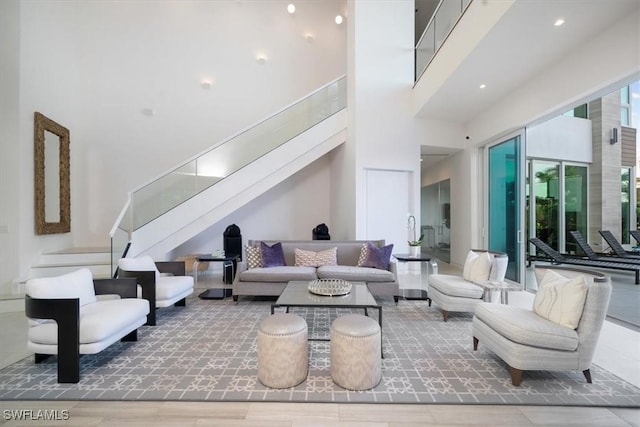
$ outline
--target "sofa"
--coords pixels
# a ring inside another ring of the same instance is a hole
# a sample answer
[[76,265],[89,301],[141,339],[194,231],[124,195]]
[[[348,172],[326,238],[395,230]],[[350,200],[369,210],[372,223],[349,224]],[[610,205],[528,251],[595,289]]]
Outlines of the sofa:
[[[363,248],[369,243],[376,248],[386,248],[390,256],[391,248],[385,246],[385,240],[366,241],[362,240],[348,241],[314,240],[309,241],[305,240],[271,241],[249,240],[245,248],[244,261],[239,262],[233,285],[233,300],[237,302],[240,296],[279,296],[289,281],[309,281],[325,278],[341,279],[353,282],[365,282],[374,297],[393,297],[397,304],[399,291],[396,263],[390,259],[386,269],[360,266]],[[261,242],[269,246],[281,243],[285,266],[265,267],[252,265],[252,254],[261,247]],[[312,252],[330,251],[336,247],[336,265],[296,265],[296,250]]]
[[[40,363],[51,355],[57,355],[58,383],[78,383],[80,378],[80,354],[96,354],[117,341],[137,341],[137,328],[145,324],[150,309],[148,301],[136,298],[137,291],[135,279],[93,279],[89,269],[81,269],[74,272],[55,277],[30,279],[26,284],[25,313],[29,320],[29,327],[27,337],[27,349],[35,353],[35,362]],[[109,297],[104,299],[99,298],[100,294]]]

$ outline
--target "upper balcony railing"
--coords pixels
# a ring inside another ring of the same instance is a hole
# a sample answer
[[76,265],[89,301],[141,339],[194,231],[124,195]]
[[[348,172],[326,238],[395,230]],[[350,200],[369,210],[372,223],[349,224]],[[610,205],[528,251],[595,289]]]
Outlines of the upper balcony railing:
[[346,107],[346,76],[342,76],[268,117],[250,126],[181,164],[172,170],[128,193],[127,201],[110,233],[112,244],[112,270],[122,254],[134,231],[179,205],[292,139]]
[[415,81],[417,82],[428,66],[466,9],[473,0],[441,0],[415,48]]

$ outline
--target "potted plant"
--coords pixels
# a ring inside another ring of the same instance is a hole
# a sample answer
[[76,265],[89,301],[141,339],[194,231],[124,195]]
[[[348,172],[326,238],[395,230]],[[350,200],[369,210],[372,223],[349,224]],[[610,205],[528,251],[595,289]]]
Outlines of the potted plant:
[[419,254],[421,245],[425,234],[421,234],[417,239],[416,236],[416,227],[415,218],[412,214],[408,220],[408,225],[411,233],[412,239],[408,241],[409,249],[409,255],[414,257]]

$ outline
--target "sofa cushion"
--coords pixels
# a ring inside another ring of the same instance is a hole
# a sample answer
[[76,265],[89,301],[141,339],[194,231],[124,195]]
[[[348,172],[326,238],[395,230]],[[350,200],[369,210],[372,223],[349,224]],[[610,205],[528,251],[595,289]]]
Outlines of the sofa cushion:
[[433,274],[429,276],[429,287],[433,287],[437,289],[442,293],[451,296],[481,299],[485,290],[479,286],[467,281],[462,277],[453,275],[437,274]]
[[260,248],[262,260],[262,267],[268,268],[269,267],[286,266],[282,244],[279,242],[274,244],[270,246],[263,242],[260,243]]
[[350,281],[377,282],[393,282],[395,278],[393,273],[389,271],[376,268],[349,266],[334,265],[332,266],[324,266],[318,267],[317,272],[318,278],[329,278],[340,279]]
[[369,242],[368,241],[366,256],[362,263],[358,266],[376,268],[380,269],[387,270],[389,266],[391,254],[393,249],[393,244],[392,244],[379,248]]
[[315,267],[276,266],[278,267],[260,268],[256,268],[240,272],[239,276],[239,280],[245,282],[284,282],[300,280],[300,281],[309,280],[314,280],[318,278]]
[[[105,340],[149,313],[149,304],[147,300],[130,298],[94,302],[80,308],[80,344],[86,344],[98,342]],[[57,345],[57,322],[50,322],[28,328],[28,338],[32,343],[53,345]]]
[[302,266],[317,267],[325,265],[337,265],[337,246],[329,249],[317,252],[295,248],[295,266]]
[[463,267],[463,278],[468,281],[485,281],[489,278],[492,262],[490,254],[487,252],[479,252],[469,251]]
[[66,298],[79,298],[79,306],[97,302],[93,281],[92,274],[89,269],[81,269],[70,273],[55,277],[30,279],[26,285],[26,293],[33,298],[45,299]]
[[534,301],[533,309],[540,316],[549,320],[574,329],[578,326],[583,310],[587,294],[587,286],[583,276],[578,276],[571,278],[567,278],[559,274],[552,270],[547,270],[540,283]]
[[149,256],[139,256],[141,257],[129,258],[123,258],[119,259],[118,264],[118,268],[128,271],[155,271],[156,280],[160,277],[160,273],[153,259]]
[[162,276],[156,282],[156,300],[164,300],[171,299],[181,294],[186,291],[194,288],[194,279],[190,276],[168,276],[166,277]]
[[577,349],[578,343],[578,333],[573,329],[545,319],[537,315],[534,311],[507,305],[488,303],[481,303],[476,306],[475,316],[501,335],[512,341],[529,346],[559,350],[573,351]]
[[246,246],[246,256],[247,268],[250,269],[262,267],[262,261],[261,252],[259,247],[250,246]]

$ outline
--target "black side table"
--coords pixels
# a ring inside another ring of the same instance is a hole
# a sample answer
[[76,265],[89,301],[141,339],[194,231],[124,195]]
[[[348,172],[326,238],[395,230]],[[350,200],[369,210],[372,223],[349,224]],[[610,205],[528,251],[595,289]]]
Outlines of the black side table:
[[[421,288],[400,288],[401,295],[398,295],[407,300],[429,300],[428,294],[426,290]],[[429,256],[421,254],[413,255],[407,254],[401,253],[403,254],[392,254],[399,262],[418,262],[427,264],[427,275],[430,262],[432,258]]]
[[[198,280],[198,269],[197,269],[199,262],[223,262],[223,282],[229,285],[233,283],[237,267],[237,263],[239,260],[239,256],[220,257],[209,254],[207,255],[197,255],[193,267],[193,271],[195,283],[195,287],[197,288]],[[232,295],[232,288],[212,288],[206,290],[199,295],[199,298],[204,299],[222,299]],[[227,267],[232,271],[227,275]]]

